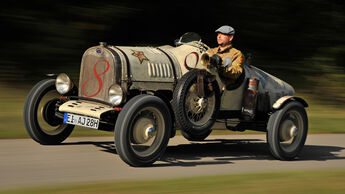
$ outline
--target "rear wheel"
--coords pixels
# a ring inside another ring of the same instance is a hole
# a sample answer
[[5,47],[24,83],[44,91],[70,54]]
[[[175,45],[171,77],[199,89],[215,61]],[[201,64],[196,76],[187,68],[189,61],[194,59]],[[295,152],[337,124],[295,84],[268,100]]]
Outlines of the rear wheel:
[[63,123],[62,119],[55,116],[55,106],[58,101],[60,96],[55,88],[55,79],[45,79],[36,84],[31,90],[29,94],[26,99],[24,107],[23,115],[25,127],[28,133],[32,139],[41,144],[58,144],[65,140],[71,133],[73,131],[74,125],[70,125]]
[[164,152],[167,146],[171,132],[171,116],[168,108],[164,101],[157,97],[148,95],[139,95],[128,101],[119,114],[115,127],[115,141],[116,149],[122,160],[132,166],[148,166],[155,162]]
[[308,127],[308,121],[307,114],[302,104],[298,102],[294,101],[289,103],[281,109],[273,113],[270,118],[268,123],[267,140],[271,152],[274,157],[281,160],[291,160],[295,158],[299,153],[303,147],[305,143],[307,135]]

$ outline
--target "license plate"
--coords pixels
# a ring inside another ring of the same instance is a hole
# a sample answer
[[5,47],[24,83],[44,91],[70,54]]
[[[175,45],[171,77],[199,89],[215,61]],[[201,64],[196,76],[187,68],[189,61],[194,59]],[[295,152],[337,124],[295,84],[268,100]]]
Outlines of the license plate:
[[64,113],[64,119],[63,121],[64,123],[76,125],[91,128],[98,129],[99,125],[99,119],[89,117],[85,116],[68,113]]

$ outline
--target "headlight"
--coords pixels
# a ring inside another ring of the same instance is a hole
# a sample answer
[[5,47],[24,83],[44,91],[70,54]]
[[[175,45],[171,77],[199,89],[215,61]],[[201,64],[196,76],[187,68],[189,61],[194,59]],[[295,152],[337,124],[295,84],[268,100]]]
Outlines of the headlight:
[[125,95],[124,91],[121,86],[120,86],[116,84],[112,85],[109,89],[109,100],[112,104],[116,106],[121,104],[124,100],[125,99]]
[[62,95],[67,93],[73,88],[73,84],[69,77],[64,73],[62,73],[58,75],[56,79],[56,89],[61,95],[62,93]]

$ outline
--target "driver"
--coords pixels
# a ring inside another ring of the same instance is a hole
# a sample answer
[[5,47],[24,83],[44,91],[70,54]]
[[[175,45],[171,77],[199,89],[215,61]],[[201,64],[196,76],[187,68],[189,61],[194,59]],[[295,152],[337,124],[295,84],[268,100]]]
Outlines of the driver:
[[221,77],[225,78],[228,83],[229,84],[233,83],[241,74],[243,70],[241,66],[243,61],[243,56],[241,52],[232,46],[232,41],[234,37],[235,30],[231,26],[223,25],[214,32],[218,33],[217,38],[218,47],[210,49],[207,51],[210,56],[212,56],[210,60],[211,65],[217,66],[219,70]]

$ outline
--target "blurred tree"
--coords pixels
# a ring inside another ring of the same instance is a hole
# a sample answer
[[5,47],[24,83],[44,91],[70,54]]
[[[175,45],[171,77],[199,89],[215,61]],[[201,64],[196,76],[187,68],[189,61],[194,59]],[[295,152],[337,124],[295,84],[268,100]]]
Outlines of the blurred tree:
[[0,58],[0,82],[37,81],[46,73],[67,72],[78,78],[79,65],[83,52],[89,47],[96,45],[100,41],[105,41],[115,45],[154,45],[173,44],[173,40],[187,31],[196,31],[203,37],[203,41],[211,46],[216,46],[214,30],[220,26],[226,24],[232,25],[236,30],[234,45],[246,53],[251,52],[254,56],[254,65],[261,67],[265,70],[305,88],[306,83],[316,83],[310,77],[321,76],[326,74],[335,76],[341,80],[331,79],[333,83],[345,81],[340,74],[344,74],[345,68],[345,36],[345,7],[342,0],[309,0],[301,1],[265,0],[261,1],[245,0],[223,0],[212,3],[203,3],[172,1],[156,1],[94,0],[72,1],[65,0],[55,1],[20,1],[14,0],[4,2],[0,8],[0,19],[2,27]]

